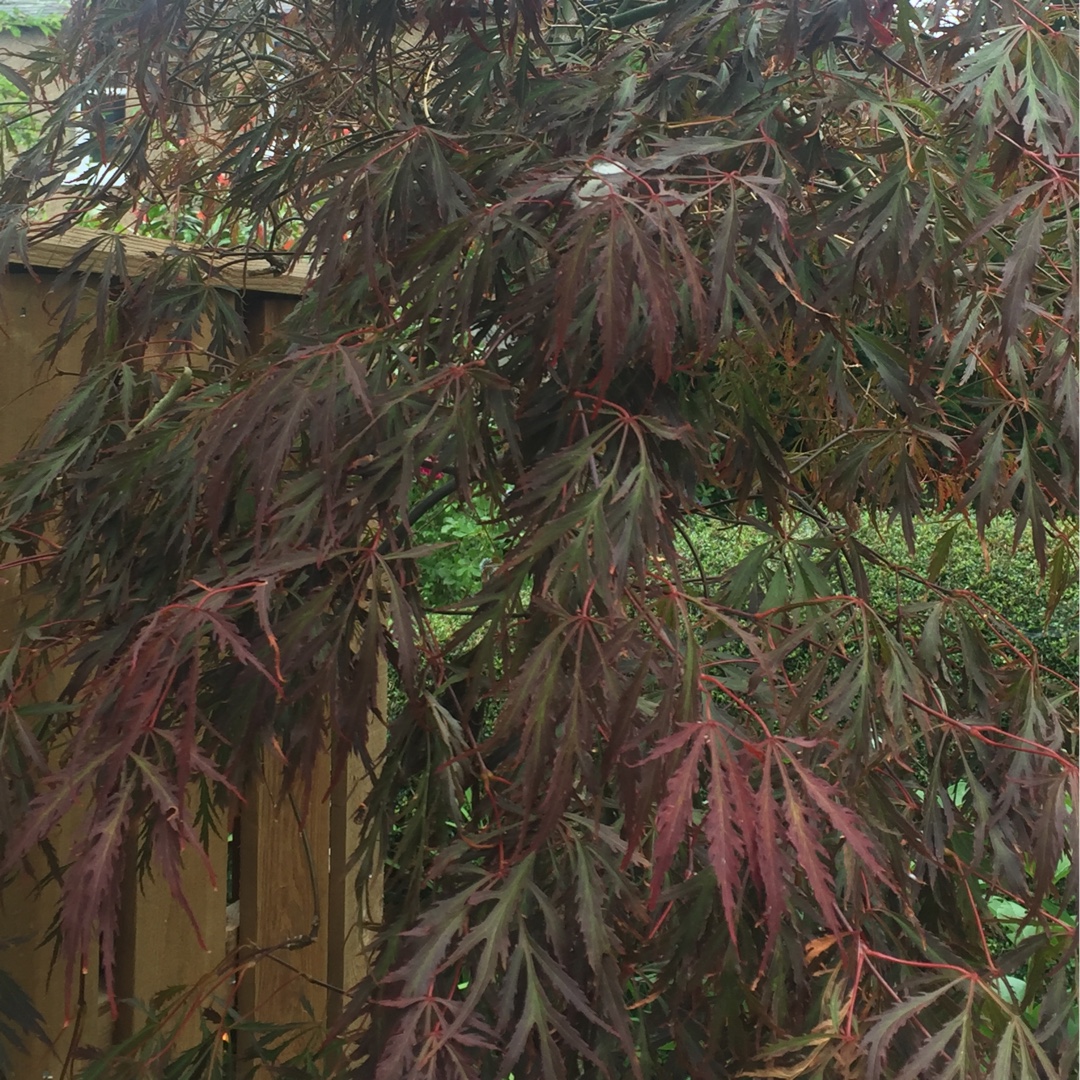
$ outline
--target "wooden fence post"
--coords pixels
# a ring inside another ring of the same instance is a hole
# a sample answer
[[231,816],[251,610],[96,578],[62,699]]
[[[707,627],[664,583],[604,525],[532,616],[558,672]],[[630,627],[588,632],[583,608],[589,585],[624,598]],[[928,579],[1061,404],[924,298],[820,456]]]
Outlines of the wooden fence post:
[[[44,859],[34,854],[0,896],[0,965],[27,994],[44,1018],[44,1030],[52,1041],[51,1047],[28,1037],[25,1054],[12,1054],[13,1080],[38,1080],[49,1075],[58,1076],[73,1041],[94,1041],[98,1035],[99,1007],[97,950],[87,958],[87,967],[72,990],[71,1015],[66,1017],[64,971],[59,964],[52,970],[52,948],[47,938],[59,898],[59,884],[46,880],[47,870]],[[78,377],[57,373],[78,371],[83,341],[69,342],[51,369],[36,361],[43,343],[56,331],[46,304],[48,286],[26,274],[11,274],[0,279],[0,463],[9,462],[38,431],[53,410],[74,387]],[[11,647],[21,607],[19,571],[0,571],[0,653]],[[77,810],[62,821],[53,839],[62,859],[78,816]],[[38,687],[38,696],[48,699],[63,676],[59,672],[49,685]]]

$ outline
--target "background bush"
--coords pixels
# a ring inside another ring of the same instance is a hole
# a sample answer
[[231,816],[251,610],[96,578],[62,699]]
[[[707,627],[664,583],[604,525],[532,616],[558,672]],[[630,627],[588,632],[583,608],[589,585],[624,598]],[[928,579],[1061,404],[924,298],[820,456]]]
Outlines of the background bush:
[[[1043,577],[1027,532],[1018,547],[1013,550],[1014,519],[1006,515],[989,523],[981,544],[973,521],[931,515],[916,528],[914,558],[910,557],[899,525],[864,523],[858,534],[861,541],[890,562],[921,570],[945,589],[975,592],[1025,634],[1037,647],[1045,663],[1066,675],[1076,671],[1078,595],[1075,567],[1075,546],[1063,548],[1060,595],[1055,597],[1053,580]],[[693,584],[703,569],[707,578],[722,576],[762,546],[764,557],[778,560],[784,542],[752,527],[732,525],[709,517],[699,516],[688,519],[682,546],[686,561],[683,570]],[[915,581],[871,565],[868,570],[873,605],[880,610],[918,601],[926,591]],[[930,574],[935,550],[945,531],[956,527],[946,557],[936,574]],[[813,530],[796,533],[796,542],[813,550]],[[690,553],[695,550],[701,567]]]
[[[858,534],[863,543],[890,562],[918,569],[929,575],[941,536],[955,527],[945,560],[935,573],[937,584],[946,589],[975,592],[1033,641],[1045,663],[1066,675],[1075,670],[1077,650],[1077,617],[1080,600],[1075,571],[1075,548],[1064,551],[1065,574],[1060,596],[1054,597],[1052,583],[1041,574],[1028,532],[1014,551],[1013,547],[1014,518],[1003,517],[990,521],[981,544],[974,523],[957,517],[929,516],[915,530],[915,557],[910,559],[900,525],[864,523]],[[480,588],[485,568],[501,556],[499,528],[489,520],[490,502],[480,495],[470,504],[449,502],[435,508],[414,527],[417,543],[444,546],[418,561],[420,591],[427,606],[449,608],[474,594]],[[731,524],[703,514],[686,518],[681,548],[686,560],[682,569],[692,589],[700,589],[702,570],[707,578],[722,578],[760,547],[762,557],[775,561],[779,572],[783,542],[769,530]],[[918,583],[879,566],[867,567],[873,603],[879,610],[888,611],[898,603],[916,603],[926,592]],[[813,551],[813,529],[797,531],[795,542]],[[445,615],[436,627],[455,628],[459,621]],[[1048,599],[1053,606],[1047,619]]]

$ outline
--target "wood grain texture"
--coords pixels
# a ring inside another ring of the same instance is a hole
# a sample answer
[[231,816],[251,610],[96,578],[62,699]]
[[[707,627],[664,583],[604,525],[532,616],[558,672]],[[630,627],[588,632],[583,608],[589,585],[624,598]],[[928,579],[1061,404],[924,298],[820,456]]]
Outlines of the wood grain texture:
[[198,1011],[210,1000],[224,996],[228,986],[213,977],[225,955],[227,839],[222,836],[211,836],[207,855],[216,883],[210,880],[205,861],[197,851],[189,849],[182,860],[181,880],[185,896],[198,927],[197,931],[160,876],[146,876],[139,882],[132,857],[125,876],[117,960],[117,996],[122,999],[114,1037],[125,1038],[140,1026],[145,1016],[140,1006],[152,1004],[161,992],[177,987],[194,988],[192,992],[169,1002],[178,1024],[185,1014],[188,1020],[180,1026],[176,1045],[182,1049],[199,1039]]
[[[281,272],[273,267],[265,256],[240,250],[198,249],[155,238],[109,233],[75,225],[59,236],[30,237],[28,251],[30,267],[44,269],[61,269],[69,265],[73,256],[95,244],[79,265],[82,271],[101,272],[105,265],[110,243],[122,243],[127,272],[134,275],[150,269],[155,260],[174,253],[193,254],[205,262],[208,284],[219,284],[243,292],[257,292],[298,296],[306,290],[310,261],[302,259],[296,271]],[[22,257],[12,253],[8,263],[25,264]]]
[[326,918],[329,878],[329,802],[323,798],[330,781],[330,755],[322,754],[315,765],[311,798],[304,814],[297,795],[283,789],[283,763],[267,752],[261,775],[249,785],[241,818],[239,955],[253,962],[243,976],[239,998],[240,1009],[264,1023],[302,1023],[309,1011],[320,1021],[326,1017],[327,948]]

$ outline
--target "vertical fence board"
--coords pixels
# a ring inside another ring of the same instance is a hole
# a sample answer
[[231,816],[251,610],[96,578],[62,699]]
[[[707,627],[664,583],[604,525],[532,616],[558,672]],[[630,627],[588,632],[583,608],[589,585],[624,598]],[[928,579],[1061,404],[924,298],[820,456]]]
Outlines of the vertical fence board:
[[[370,928],[378,924],[382,917],[383,875],[380,868],[365,881],[358,881],[359,868],[353,866],[352,860],[358,846],[364,809],[375,778],[361,756],[339,742],[335,749],[336,782],[330,797],[330,870],[328,983],[336,989],[328,994],[328,1015],[331,1020],[339,1016],[344,1004],[344,994],[367,974],[372,934]],[[368,717],[365,758],[377,769],[386,745],[386,714],[388,691],[388,672],[385,652],[378,655],[375,714]],[[365,617],[385,618],[385,611],[369,601],[365,608]],[[363,628],[356,628],[351,646],[354,655],[360,650]]]
[[327,935],[325,926],[329,877],[329,802],[323,798],[330,782],[330,755],[321,755],[316,764],[310,803],[301,825],[301,809],[291,795],[282,791],[283,766],[267,752],[262,774],[248,788],[240,829],[241,845],[239,894],[241,959],[258,957],[241,982],[239,1003],[242,1011],[265,1023],[297,1023],[307,1019],[306,1002],[318,1020],[326,1016]]
[[[377,873],[367,882],[357,882],[350,860],[357,846],[360,830],[359,817],[372,786],[372,779],[358,754],[349,753],[345,762],[339,765],[340,775],[331,795],[330,824],[330,886],[328,938],[329,950],[327,982],[333,987],[346,991],[357,984],[367,972],[367,953],[371,936],[367,928],[380,920],[382,913],[382,873]],[[385,726],[373,717],[367,746],[371,757],[376,763],[385,746]],[[328,1012],[331,1019],[339,1014],[343,1005],[342,994],[330,992]],[[380,688],[380,697],[385,698],[385,678]]]
[[[242,977],[238,1003],[242,1011],[262,1023],[301,1023],[308,1018],[305,1003],[319,1021],[327,1016],[328,925],[330,822],[330,803],[325,797],[331,776],[329,753],[319,758],[312,781],[312,795],[301,828],[297,806],[281,791],[282,763],[266,753],[262,776],[246,791],[246,803],[240,815],[239,939],[242,959],[268,949]],[[252,350],[261,349],[296,303],[293,296],[248,294],[245,315]],[[309,936],[314,939],[298,947],[294,946]]]
[[248,298],[245,315],[251,349],[256,351],[262,348],[273,334],[276,327],[290,312],[295,304],[295,298],[290,296],[281,296],[265,294],[259,294]]
[[[174,1001],[176,1009],[190,1014],[175,1044],[183,1048],[198,1039],[198,1011],[207,999],[221,993],[210,976],[221,963],[225,954],[227,840],[220,836],[211,836],[207,854],[218,886],[212,886],[203,858],[190,848],[183,857],[181,876],[184,893],[198,926],[199,934],[160,876],[137,879],[133,844],[125,876],[118,952],[117,991],[122,1003],[113,1038],[124,1039],[140,1026],[145,1015],[138,1006],[150,1005],[159,993],[173,987],[193,987],[203,981],[202,992]],[[199,945],[200,933],[205,947]]]

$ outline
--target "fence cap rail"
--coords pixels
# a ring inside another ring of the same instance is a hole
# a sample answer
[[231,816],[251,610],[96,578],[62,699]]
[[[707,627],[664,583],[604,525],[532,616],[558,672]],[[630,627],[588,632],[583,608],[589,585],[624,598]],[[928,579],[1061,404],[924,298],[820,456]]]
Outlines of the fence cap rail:
[[[310,260],[300,259],[298,269],[287,271],[279,270],[266,255],[239,249],[200,248],[160,239],[103,231],[81,226],[72,226],[59,235],[35,236],[31,229],[26,250],[30,267],[34,269],[65,269],[76,254],[97,241],[97,246],[84,255],[79,268],[92,273],[103,271],[109,256],[109,240],[120,241],[128,271],[134,274],[145,272],[157,260],[170,255],[189,254],[202,260],[209,268],[208,282],[220,284],[238,291],[299,296],[307,288]],[[27,265],[27,259],[17,250],[8,255],[8,264]]]

